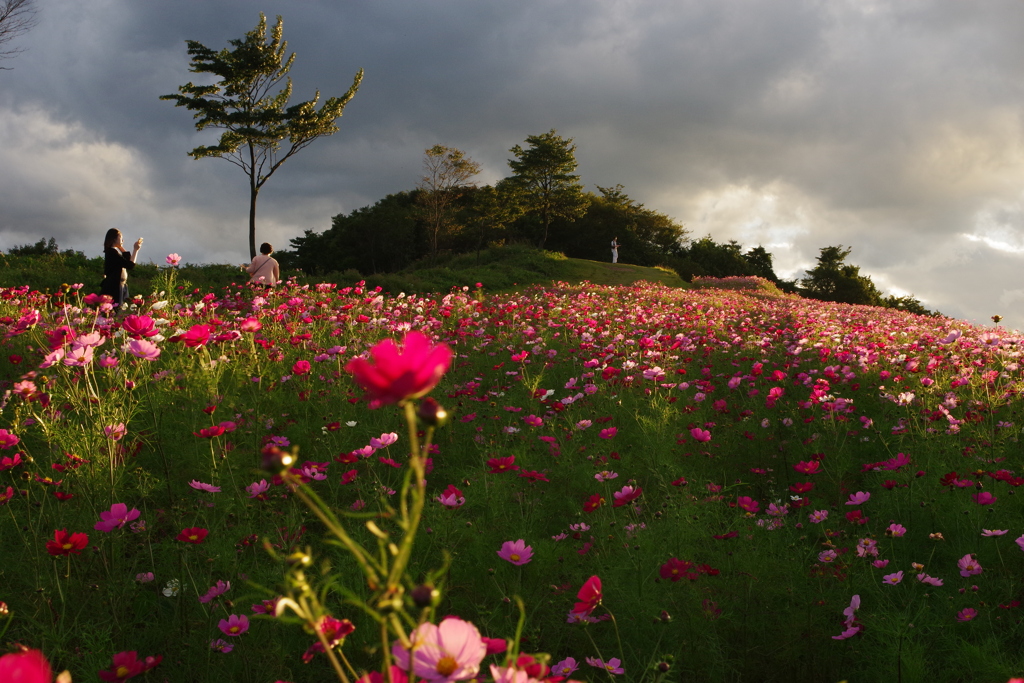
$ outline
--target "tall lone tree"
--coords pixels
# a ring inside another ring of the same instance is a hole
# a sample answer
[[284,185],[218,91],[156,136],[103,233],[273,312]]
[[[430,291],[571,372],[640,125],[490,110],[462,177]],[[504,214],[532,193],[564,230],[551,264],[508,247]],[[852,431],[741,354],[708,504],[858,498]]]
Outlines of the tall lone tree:
[[261,13],[258,25],[241,40],[229,40],[230,47],[216,52],[196,41],[186,41],[191,59],[190,72],[212,74],[220,79],[214,85],[195,85],[191,82],[179,87],[179,93],[160,97],[195,112],[196,129],[217,128],[225,130],[216,146],[198,146],[188,154],[194,158],[215,157],[224,158],[242,169],[248,175],[250,190],[249,237],[250,259],[256,255],[255,221],[258,192],[285,161],[318,138],[338,132],[336,121],[357,91],[363,76],[362,68],[357,72],[350,88],[343,96],[329,98],[318,110],[319,90],[312,100],[289,106],[293,86],[288,74],[295,58],[294,52],[286,57],[287,42],[282,40],[283,20],[279,15],[268,42],[266,17]]
[[577,167],[573,139],[561,138],[554,128],[547,133],[528,137],[525,142],[530,146],[525,149],[518,144],[509,151],[517,158],[507,161],[514,174],[509,180],[519,186],[524,200],[524,209],[540,217],[543,229],[538,245],[542,250],[547,240],[552,219],[558,217],[573,221],[585,213],[588,203],[578,176],[574,173]]
[[425,150],[424,165],[425,173],[417,187],[423,191],[419,200],[428,229],[431,253],[436,255],[440,238],[451,229],[453,221],[453,206],[472,185],[471,179],[480,172],[481,166],[460,150],[440,145],[435,145]]
[[[0,60],[8,59],[21,52],[21,48],[6,48],[6,44],[30,30],[36,23],[34,0],[0,0]],[[0,67],[1,71],[7,67]]]

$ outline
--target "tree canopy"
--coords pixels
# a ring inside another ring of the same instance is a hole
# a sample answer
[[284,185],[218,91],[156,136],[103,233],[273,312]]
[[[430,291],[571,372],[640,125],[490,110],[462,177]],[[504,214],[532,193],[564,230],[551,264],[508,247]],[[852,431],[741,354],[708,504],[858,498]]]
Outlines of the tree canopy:
[[541,225],[538,247],[544,249],[547,240],[551,223],[554,217],[572,221],[583,215],[587,206],[579,176],[575,174],[577,163],[572,138],[561,138],[553,128],[547,133],[526,137],[527,148],[517,145],[509,151],[516,157],[507,161],[514,175],[509,180],[519,186],[526,211],[539,217]]
[[217,157],[226,159],[246,172],[250,186],[249,241],[250,259],[256,255],[256,204],[259,191],[284,162],[318,138],[338,132],[336,121],[357,91],[363,76],[361,68],[356,74],[348,91],[340,97],[330,97],[318,110],[319,90],[311,100],[289,106],[293,86],[288,75],[296,54],[286,56],[287,42],[283,40],[283,20],[279,15],[268,39],[266,17],[260,12],[260,22],[244,38],[229,41],[231,48],[215,51],[196,41],[186,41],[191,59],[190,72],[215,75],[220,80],[212,85],[196,85],[191,82],[179,87],[179,93],[160,97],[194,112],[196,131],[212,128],[224,130],[217,145],[196,147],[188,154],[194,158]]

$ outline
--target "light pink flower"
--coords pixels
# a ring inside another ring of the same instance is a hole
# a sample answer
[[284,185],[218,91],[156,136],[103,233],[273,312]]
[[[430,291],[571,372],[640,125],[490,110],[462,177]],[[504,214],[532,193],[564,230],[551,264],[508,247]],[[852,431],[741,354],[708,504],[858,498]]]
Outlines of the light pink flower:
[[907,530],[902,524],[892,523],[887,529],[887,535],[894,537],[901,537],[905,535]]
[[980,564],[971,554],[967,554],[960,559],[957,564],[960,569],[960,573],[962,577],[968,577],[974,575],[981,574],[983,570]]
[[904,571],[899,571],[894,573],[883,576],[883,583],[890,585],[894,585],[899,584],[902,580],[904,575]]
[[871,498],[871,493],[859,491],[855,493],[850,495],[846,505],[858,505],[866,502]]
[[486,646],[474,624],[450,616],[437,625],[427,622],[419,625],[409,636],[414,645],[412,656],[397,640],[392,647],[392,653],[400,668],[433,683],[446,683],[474,678],[479,671],[480,664],[486,653]]
[[264,479],[259,482],[255,482],[246,487],[246,489],[249,498],[261,498],[269,490],[270,486],[268,482]]
[[181,261],[181,257],[176,253],[171,253],[165,259],[167,264],[173,267],[178,265]]
[[136,575],[135,580],[140,583],[146,583],[151,582],[155,579],[154,572],[144,572]]
[[943,580],[922,573],[917,575],[918,580],[923,583],[934,586],[938,587],[943,585]]
[[588,664],[597,668],[602,668],[611,674],[620,674],[624,673],[624,669],[620,666],[621,662],[618,658],[611,658],[606,662],[598,658],[588,657],[585,659]]
[[1007,534],[1009,530],[993,530],[983,529],[981,536],[986,537],[1001,536]]
[[214,493],[221,492],[221,488],[217,486],[210,484],[203,483],[196,480],[192,480],[188,485],[194,489],[207,492]]
[[160,355],[161,351],[156,344],[144,339],[132,339],[128,344],[128,351],[134,356],[141,359],[149,361],[155,361]]
[[499,557],[517,566],[523,565],[530,562],[533,555],[533,551],[531,546],[526,546],[523,538],[516,541],[507,541],[503,543],[501,548],[497,553]]

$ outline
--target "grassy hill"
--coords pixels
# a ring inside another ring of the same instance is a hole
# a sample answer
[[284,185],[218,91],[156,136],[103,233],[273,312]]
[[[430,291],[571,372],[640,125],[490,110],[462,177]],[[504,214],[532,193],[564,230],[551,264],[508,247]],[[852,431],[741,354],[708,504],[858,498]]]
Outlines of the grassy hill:
[[[601,285],[627,285],[643,280],[681,288],[689,287],[673,270],[566,258],[563,254],[516,246],[484,250],[480,253],[438,257],[433,263],[423,261],[401,273],[365,275],[353,270],[316,276],[285,270],[282,274],[284,278],[295,277],[300,284],[333,282],[345,287],[364,278],[370,287],[379,286],[391,293],[408,293],[449,292],[452,287],[473,286],[480,282],[487,291],[511,291],[522,287],[559,281],[573,283],[587,281]],[[58,254],[20,256],[0,254],[0,287],[27,286],[40,291],[56,291],[64,284],[84,283],[83,291],[97,291],[102,274],[102,257],[86,258],[77,252],[65,252]],[[180,266],[176,273],[176,287],[214,291],[234,283],[244,282],[247,277],[237,266],[214,264]],[[166,285],[166,269],[151,263],[139,263],[130,275],[129,286],[132,294],[147,294]]]

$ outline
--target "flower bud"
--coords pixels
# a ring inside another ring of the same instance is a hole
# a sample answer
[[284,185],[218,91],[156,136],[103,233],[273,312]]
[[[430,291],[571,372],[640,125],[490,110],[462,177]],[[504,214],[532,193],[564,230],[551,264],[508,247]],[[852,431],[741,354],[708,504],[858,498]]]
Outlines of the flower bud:
[[434,604],[436,600],[440,597],[440,592],[432,586],[427,584],[421,584],[411,591],[410,595],[415,605],[420,608],[427,608]]
[[448,415],[445,409],[436,400],[431,397],[426,397],[420,403],[417,410],[417,417],[425,424],[432,427],[443,427],[447,421]]

